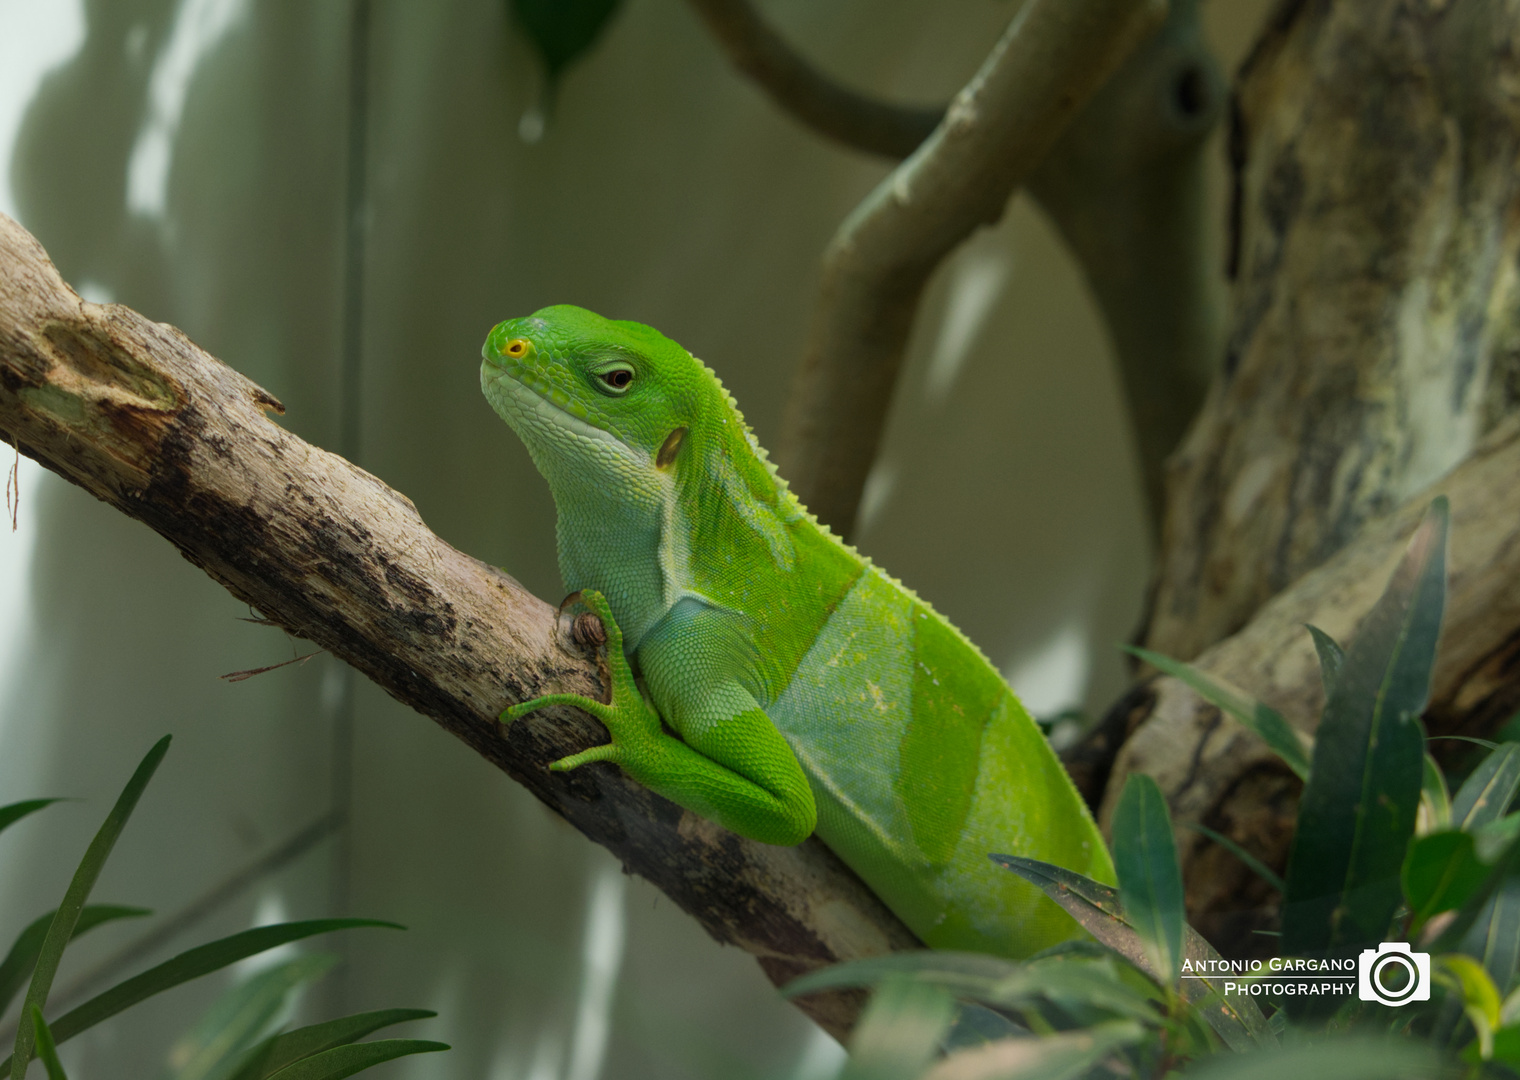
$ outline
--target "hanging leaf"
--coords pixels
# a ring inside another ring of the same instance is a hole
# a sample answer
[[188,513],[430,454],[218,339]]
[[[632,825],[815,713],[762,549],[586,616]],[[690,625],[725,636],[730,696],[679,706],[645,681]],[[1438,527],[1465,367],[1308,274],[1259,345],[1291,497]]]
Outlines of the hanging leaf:
[[1437,498],[1414,535],[1385,592],[1363,622],[1343,661],[1317,733],[1311,772],[1302,800],[1286,878],[1288,889],[1283,913],[1282,948],[1285,955],[1343,954],[1384,939],[1402,896],[1400,872],[1415,823],[1422,785],[1425,740],[1418,719],[1426,703],[1445,598],[1445,558],[1449,515],[1445,499]]
[[512,17],[523,30],[544,64],[547,78],[551,85],[557,82],[562,72],[593,45],[617,10],[620,0],[509,0]]

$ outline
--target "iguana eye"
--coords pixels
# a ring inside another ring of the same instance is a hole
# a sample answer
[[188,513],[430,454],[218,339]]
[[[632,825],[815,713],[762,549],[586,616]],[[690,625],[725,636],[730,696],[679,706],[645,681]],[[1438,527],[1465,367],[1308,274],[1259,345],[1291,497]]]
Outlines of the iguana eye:
[[596,377],[604,384],[606,388],[615,393],[621,393],[626,390],[633,380],[634,372],[630,367],[618,366],[596,373]]

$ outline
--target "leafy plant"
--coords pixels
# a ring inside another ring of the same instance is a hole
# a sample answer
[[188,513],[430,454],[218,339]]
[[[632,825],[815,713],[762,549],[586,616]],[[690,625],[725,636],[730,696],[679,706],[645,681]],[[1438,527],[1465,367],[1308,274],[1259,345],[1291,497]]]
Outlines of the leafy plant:
[[[1091,934],[1018,963],[982,955],[935,952],[896,954],[815,972],[791,984],[790,995],[848,986],[877,987],[852,1040],[851,1080],[1055,1080],[1083,1076],[1260,1078],[1489,1076],[1520,1077],[1520,813],[1508,812],[1520,789],[1520,745],[1484,743],[1485,755],[1453,795],[1428,748],[1419,717],[1427,702],[1445,595],[1448,509],[1442,498],[1432,504],[1386,589],[1348,649],[1311,627],[1327,696],[1316,738],[1310,739],[1273,710],[1182,662],[1134,650],[1259,735],[1306,784],[1284,878],[1206,828],[1284,895],[1280,955],[1333,966],[1338,994],[1292,993],[1315,983],[1273,984],[1242,962],[1226,962],[1184,920],[1183,891],[1169,814],[1161,791],[1149,776],[1130,775],[1114,815],[1113,843],[1118,889],[1039,861],[994,853],[993,860],[1041,889]],[[1386,996],[1413,998],[1400,1006],[1362,1000],[1349,981],[1362,953],[1390,940],[1430,953],[1429,1000],[1379,982]],[[960,1037],[956,1010],[990,1012],[1003,1027],[981,1023],[973,1037]]]
[[[67,1080],[56,1050],[57,1045],[151,996],[278,946],[331,931],[363,927],[402,927],[377,920],[342,918],[290,922],[255,928],[191,949],[94,996],[70,1011],[48,1022],[44,1010],[64,949],[78,935],[112,920],[149,915],[145,909],[86,903],[93,886],[139,799],[169,748],[167,735],[146,754],[85,852],[58,908],[23,928],[0,965],[0,1013],[26,985],[9,1073],[11,1080],[22,1080],[33,1057],[41,1058],[49,1080]],[[367,1035],[391,1024],[434,1016],[425,1010],[392,1010],[362,1014],[282,1033],[265,1036],[295,990],[323,974],[337,959],[327,954],[311,954],[272,967],[229,989],[170,1052],[174,1080],[337,1080],[405,1055],[449,1049],[445,1044],[422,1040],[396,1039],[359,1043]],[[0,807],[0,831],[58,800],[36,799]]]

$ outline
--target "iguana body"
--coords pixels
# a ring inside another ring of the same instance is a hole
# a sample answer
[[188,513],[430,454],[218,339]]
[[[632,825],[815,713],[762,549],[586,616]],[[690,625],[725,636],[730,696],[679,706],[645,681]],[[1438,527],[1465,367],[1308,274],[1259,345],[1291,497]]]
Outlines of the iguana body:
[[1111,882],[1111,864],[1092,819],[1038,728],[982,653],[936,612],[809,516],[776,474],[714,374],[678,345],[644,324],[611,321],[579,308],[559,305],[494,327],[483,349],[482,386],[493,407],[522,438],[555,497],[561,575],[607,625],[612,704],[568,696],[535,699],[502,714],[509,721],[548,704],[576,704],[602,719],[613,740],[555,764],[563,770],[594,760],[614,761],[639,782],[733,831],[765,842],[795,845],[815,830],[926,943],[1023,956],[1077,933],[1075,923],[1034,889],[988,860],[990,851],[1027,855]]

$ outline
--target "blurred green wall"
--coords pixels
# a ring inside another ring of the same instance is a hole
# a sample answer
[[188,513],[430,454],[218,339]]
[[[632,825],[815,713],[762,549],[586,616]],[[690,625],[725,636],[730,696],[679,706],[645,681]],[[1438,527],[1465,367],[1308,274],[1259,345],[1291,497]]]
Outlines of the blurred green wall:
[[[352,0],[0,0],[0,69],[13,46],[46,77],[0,79],[0,105],[20,120],[7,178],[10,206],[80,291],[172,323],[282,399],[292,431],[336,450],[346,396],[357,417],[358,461],[412,498],[435,531],[557,601],[552,502],[523,450],[477,393],[479,342],[496,320],[566,301],[657,325],[716,367],[765,444],[775,445],[782,402],[810,313],[819,251],[886,166],[810,137],[731,73],[688,9],[674,0],[629,0],[599,46],[565,81],[545,138],[529,146],[515,132],[536,91],[531,54],[496,0],[372,1],[362,184],[366,198],[357,379],[345,385],[345,204]],[[141,962],[263,920],[351,913],[398,920],[410,931],[353,933],[343,945],[352,963],[306,1000],[307,1017],[396,1005],[435,1007],[441,1017],[404,1033],[453,1042],[451,1054],[396,1063],[373,1075],[530,1080],[825,1076],[838,1051],[775,993],[749,958],[717,946],[677,910],[455,741],[323,656],[234,684],[215,678],[309,651],[250,615],[154,535],[51,476],[24,469],[20,531],[0,544],[0,800],[77,795],[0,838],[0,940],[57,902],[75,860],[137,758],[165,731],[177,739],[94,896],[157,909],[157,922],[100,930],[73,950],[57,985],[63,993],[118,950],[323,818],[351,778],[351,824],[256,879]],[[1019,198],[1000,226],[977,237],[939,275],[912,346],[860,537],[864,549],[965,628],[1040,711],[1107,704],[1125,682],[1117,650],[1137,617],[1149,558],[1126,428],[1102,330],[1080,277],[1035,209]],[[903,100],[944,100],[974,69],[1014,8],[996,0],[776,0],[764,9],[809,54],[848,81]],[[227,982],[216,977],[140,1007],[64,1047],[74,1080],[159,1076],[168,1046]],[[1207,17],[1227,66],[1241,56],[1266,0],[1214,0]]]

